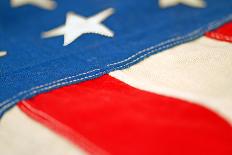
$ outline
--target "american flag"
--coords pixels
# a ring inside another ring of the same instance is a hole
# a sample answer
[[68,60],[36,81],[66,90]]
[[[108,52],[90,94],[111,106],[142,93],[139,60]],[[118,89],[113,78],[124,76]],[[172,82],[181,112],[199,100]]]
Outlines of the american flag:
[[0,151],[0,155],[131,155],[232,155],[232,23],[232,0],[226,0],[64,0],[0,0]]

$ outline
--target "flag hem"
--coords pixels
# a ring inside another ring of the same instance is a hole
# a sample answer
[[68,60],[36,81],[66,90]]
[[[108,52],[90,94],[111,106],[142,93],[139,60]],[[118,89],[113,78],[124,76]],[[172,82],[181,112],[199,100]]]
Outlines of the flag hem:
[[76,83],[80,83],[80,82],[97,78],[103,75],[116,70],[119,70],[127,68],[139,62],[152,55],[160,52],[167,49],[187,42],[191,41],[200,37],[205,33],[217,28],[222,25],[232,20],[232,14],[229,14],[228,16],[212,22],[193,31],[187,34],[173,38],[170,39],[156,45],[154,45],[148,48],[146,48],[127,58],[118,62],[112,63],[102,68],[99,68],[88,71],[89,72],[80,73],[77,75],[70,76],[41,85],[34,87],[30,89],[19,92],[18,94],[12,97],[7,99],[0,103],[0,117],[2,117],[5,112],[12,107],[17,104],[17,102],[21,101],[21,100],[30,98],[38,94],[57,88],[67,85]]

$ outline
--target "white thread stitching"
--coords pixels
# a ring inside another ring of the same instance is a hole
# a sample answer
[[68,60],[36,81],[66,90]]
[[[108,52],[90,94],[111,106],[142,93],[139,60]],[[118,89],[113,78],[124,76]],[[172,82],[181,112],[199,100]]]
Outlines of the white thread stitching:
[[178,37],[170,39],[166,41],[160,43],[160,44],[153,46],[150,47],[146,49],[142,50],[131,56],[126,59],[123,60],[115,63],[109,64],[106,66],[110,66],[122,63],[127,61],[131,59],[136,56],[145,52],[153,49],[164,45],[177,40],[180,40],[189,36],[194,35],[194,34],[199,32],[201,29],[198,29],[190,33],[183,37]]
[[[58,86],[62,86],[67,84],[79,81],[90,78],[103,74],[105,73],[103,72],[99,72],[99,73],[92,75],[77,79],[72,80],[70,81],[58,83],[47,87],[42,88],[37,91],[35,90],[24,95],[26,96],[23,97],[26,97],[36,93],[39,92],[53,88]],[[9,107],[16,102],[20,101],[20,99],[16,99],[12,101],[7,104],[0,109],[0,113]]]
[[[109,66],[110,66],[114,65],[128,61],[134,57],[140,54],[153,49],[166,44],[173,41],[179,40],[183,39],[182,40],[187,37],[195,34],[200,32],[201,30],[202,29],[198,29],[190,33],[183,37],[178,37],[170,39],[157,45],[153,46],[150,47],[140,51],[133,55],[122,61],[106,65]],[[25,91],[23,91],[19,93],[13,97],[7,100],[6,100],[0,104],[0,106],[4,105],[7,101],[8,103],[10,99],[11,101],[12,99],[17,97],[23,94],[34,90],[37,89],[50,85],[63,81],[69,79],[81,76],[81,75],[85,75],[93,72],[96,71],[101,70],[99,69],[96,69],[83,73],[73,76],[68,77],[58,80],[54,81],[50,83],[45,84],[37,86]]]
[[37,86],[25,91],[19,92],[18,94],[7,100],[6,100],[0,104],[1,107],[3,105],[10,100],[19,96],[30,91],[34,91],[33,90],[48,86],[49,85],[51,85],[65,80],[81,76],[81,75],[85,75],[93,72],[96,71],[101,70],[99,69],[95,69],[84,73],[81,73],[77,75],[71,76],[57,80],[52,82]]
[[[104,74],[104,72],[100,72],[96,74],[78,79],[73,80],[59,83],[58,82],[68,79],[77,77],[81,75],[85,75],[95,71],[99,71],[101,69],[95,69],[84,73],[80,73],[80,74],[68,77],[58,80],[42,85],[34,87],[28,90],[19,92],[18,94],[2,102],[2,103],[0,106],[4,106],[0,109],[0,113],[2,113],[5,109],[9,108],[13,104],[21,100],[22,99],[13,99],[15,98],[24,94],[25,94],[23,98],[37,93],[57,86],[60,86],[83,80],[84,79],[94,77],[101,74]],[[170,40],[176,41],[174,40],[180,40],[178,41],[173,43],[162,47],[157,48],[160,50],[161,50],[165,48],[173,46],[185,41],[192,40],[192,38],[195,38],[195,32],[196,34],[196,38],[201,32],[205,32],[203,28],[200,28],[182,37],[173,38],[167,41],[161,43],[158,45],[162,46],[166,42],[166,44],[170,42]],[[127,61],[131,59],[130,57],[135,57],[139,53],[143,53],[147,51],[151,50],[153,50],[149,52],[126,64],[115,68],[113,69],[115,70],[119,68],[122,68],[145,57],[150,54],[157,51],[151,49],[158,46],[157,44],[156,46],[152,46],[141,51],[140,51],[126,59],[122,61],[111,64],[107,64],[110,66],[114,64],[119,64],[119,63]],[[207,31],[222,23],[227,22],[225,21],[231,20],[232,16],[231,14],[226,18],[218,21],[214,21],[208,24],[208,26],[205,30]],[[191,36],[190,38],[184,39],[188,36]],[[49,86],[51,84],[53,84],[55,85]],[[36,89],[39,89],[37,92]],[[58,83],[59,84],[55,84],[56,83]],[[199,34],[196,33],[198,32]]]
[[[93,77],[98,76],[96,75],[104,74],[104,72],[99,72],[99,73],[89,76],[78,79],[73,80],[69,81],[56,84],[53,85],[48,87],[43,88],[37,91],[36,90],[29,93],[24,96],[25,97],[35,94],[38,92],[42,92],[41,91],[50,89],[55,87],[64,85],[79,81],[80,81],[87,78],[87,79]],[[115,68],[116,69],[123,68],[128,65],[137,61],[145,57],[150,54],[160,50],[165,49],[169,47],[171,47],[178,44],[182,42],[182,40],[180,40],[171,44],[165,45],[167,46],[160,47],[156,49],[154,49],[151,51],[141,56],[130,62],[128,62],[128,63]],[[14,100],[8,103],[8,107],[7,105],[3,107],[0,111],[0,113],[9,107],[16,102],[20,101],[20,99],[15,99],[17,100]],[[193,36],[192,37],[187,39],[187,40],[191,40],[191,39],[196,37]]]
[[[19,96],[31,91],[45,87],[49,85],[51,85],[65,80],[81,76],[81,75],[85,75],[93,72],[96,71],[101,70],[99,69],[96,69],[83,73],[73,76],[68,77],[58,80],[45,84],[37,86],[25,91],[23,91],[19,93],[11,98],[7,100],[6,100],[0,104],[0,106],[2,106],[11,100]],[[106,66],[110,66],[122,63],[128,61],[139,54],[140,54],[153,49],[157,47],[161,46],[173,41],[180,40],[187,37],[188,36],[194,35],[194,34],[199,32],[202,29],[199,29],[195,30],[196,31],[190,33],[183,37],[178,37],[170,39],[155,46],[152,46],[143,50],[140,51],[124,60],[124,61],[117,62],[115,63],[109,64]]]
[[[42,88],[42,87],[47,86],[51,84],[52,84],[68,79],[80,76],[80,75],[84,75],[100,69],[96,69],[83,73],[79,74],[75,76],[72,76],[65,78],[42,85],[35,87],[32,88],[28,90],[24,91],[21,92],[9,99],[4,101],[0,106],[2,106],[11,100],[19,96],[21,96],[21,95],[36,89]],[[202,28],[200,28],[196,30],[195,31],[190,33],[183,37],[173,38],[166,42],[168,43],[171,41],[170,40],[174,41],[181,38],[182,39],[192,34],[193,35],[197,32],[201,32]],[[214,22],[210,23],[207,29],[209,29],[210,27],[214,27],[211,25],[218,25],[216,24],[222,22],[220,21],[218,22]],[[153,46],[151,47],[150,47],[144,50],[141,50],[144,52],[148,50],[150,50],[155,47],[157,46]],[[131,56],[132,57],[135,57],[135,55],[138,55],[137,53]],[[128,58],[126,59],[128,60],[132,59],[130,57]],[[11,102],[9,103],[15,102],[15,100],[14,100]],[[159,44],[162,44],[160,45],[164,44],[164,42]],[[140,50],[138,53],[142,53]],[[116,68],[121,68],[121,66],[120,66]],[[32,91],[36,93],[38,91]],[[119,63],[115,63],[113,64],[117,64]],[[127,65],[122,65],[125,66]],[[148,55],[147,53],[146,55]],[[138,60],[137,58],[136,60]],[[111,65],[110,63],[109,65]],[[42,90],[44,89],[40,89]],[[30,92],[29,94],[31,94]],[[26,96],[28,96],[27,94]],[[230,19],[230,16],[229,17]],[[87,77],[88,79],[88,76]]]

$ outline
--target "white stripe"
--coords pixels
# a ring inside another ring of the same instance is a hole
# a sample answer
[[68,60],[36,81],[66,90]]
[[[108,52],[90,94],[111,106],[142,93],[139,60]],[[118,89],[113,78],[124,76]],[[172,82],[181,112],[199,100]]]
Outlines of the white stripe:
[[0,154],[3,155],[86,155],[86,153],[77,147],[67,141],[61,137],[35,121],[32,120],[16,107],[9,111],[9,112],[5,114],[0,123]]
[[218,113],[232,123],[232,44],[229,43],[216,41],[205,37],[196,40],[167,50],[158,54],[154,55],[135,65],[127,69],[120,71],[111,72],[110,75],[130,85],[140,89],[160,94],[179,98],[195,102],[208,108]]

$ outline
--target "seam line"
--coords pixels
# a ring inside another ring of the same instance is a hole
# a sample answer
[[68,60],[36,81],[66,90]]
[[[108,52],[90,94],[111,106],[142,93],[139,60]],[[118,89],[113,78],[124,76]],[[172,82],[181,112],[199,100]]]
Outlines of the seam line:
[[[95,69],[82,73],[76,75],[63,78],[52,82],[37,86],[27,90],[19,92],[18,94],[4,101],[0,104],[0,117],[4,111],[14,105],[15,103],[32,95],[34,95],[43,91],[46,90],[60,86],[62,86],[76,82],[82,81],[86,79],[99,77],[100,76],[109,72],[127,67],[131,64],[132,64],[154,53],[159,52],[159,51],[185,42],[190,41],[202,35],[203,33],[215,28],[228,21],[232,19],[232,14],[231,14],[227,16],[227,17],[220,20],[212,21],[214,22],[209,23],[207,27],[204,26],[191,32],[186,35],[180,37],[173,38],[163,42],[157,45],[155,45],[140,51],[133,55],[121,61],[113,63],[106,65],[106,67],[115,66],[110,69],[105,68],[101,68],[106,70],[104,71],[99,71],[102,69]],[[128,61],[130,61],[129,62],[123,65],[116,67],[115,65],[123,63]],[[81,76],[82,75],[87,75],[89,76],[86,76],[72,80],[71,79]],[[96,71],[98,71],[98,73],[91,75],[88,75],[89,74]],[[147,53],[144,54],[136,58],[135,57],[145,52],[147,52]],[[69,81],[64,81],[67,80]]]

